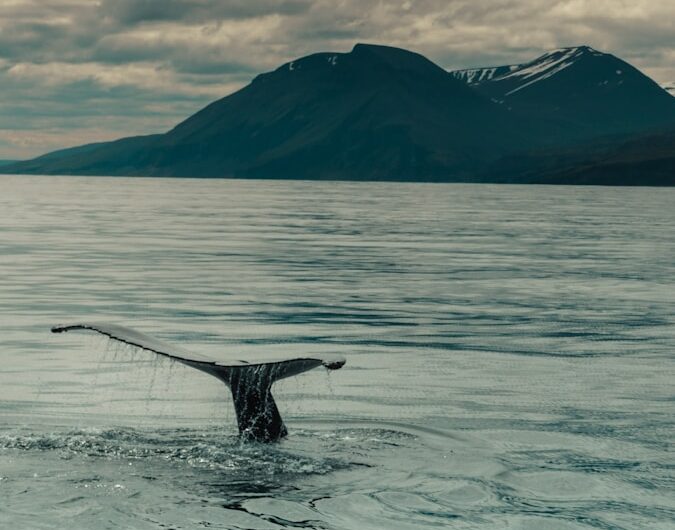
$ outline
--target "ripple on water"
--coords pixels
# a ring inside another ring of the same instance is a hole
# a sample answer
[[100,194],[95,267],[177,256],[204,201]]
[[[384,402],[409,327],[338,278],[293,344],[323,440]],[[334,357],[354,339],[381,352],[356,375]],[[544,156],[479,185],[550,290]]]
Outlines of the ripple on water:
[[[672,530],[674,518],[672,448],[674,319],[673,288],[675,190],[581,187],[394,184],[3,176],[0,197],[0,312],[3,316],[0,382],[0,529],[72,529],[317,528],[337,530],[444,528],[494,530]],[[187,369],[101,342],[48,334],[51,325],[70,320],[114,320],[208,355],[340,353],[348,358],[347,366],[328,380],[316,371],[277,384],[274,394],[292,435],[275,446],[242,445],[235,435],[230,396],[219,381]]]

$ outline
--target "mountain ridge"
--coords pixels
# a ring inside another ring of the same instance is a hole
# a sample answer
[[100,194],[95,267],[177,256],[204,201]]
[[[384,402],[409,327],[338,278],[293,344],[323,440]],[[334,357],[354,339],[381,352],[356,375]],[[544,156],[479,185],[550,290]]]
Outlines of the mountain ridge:
[[[652,81],[622,60],[585,46],[553,50],[532,61],[518,65],[448,72],[419,53],[387,46],[359,43],[349,52],[320,52],[290,61],[257,76],[247,86],[204,107],[163,134],[135,137],[52,152],[36,159],[3,167],[1,172],[93,175],[133,175],[204,177],[459,181],[485,180],[485,171],[521,152],[521,161],[533,160],[526,152],[544,152],[580,145],[591,139],[652,133],[665,125],[675,127],[675,101]],[[616,109],[638,100],[637,110],[630,108],[617,116]],[[617,79],[604,84],[597,79],[613,71]],[[662,92],[667,100],[654,95]]]

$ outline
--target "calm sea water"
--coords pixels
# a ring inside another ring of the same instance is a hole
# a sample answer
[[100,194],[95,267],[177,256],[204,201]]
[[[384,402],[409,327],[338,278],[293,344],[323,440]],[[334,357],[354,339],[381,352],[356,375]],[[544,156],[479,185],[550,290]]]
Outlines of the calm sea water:
[[[0,186],[0,529],[141,529],[246,528],[389,529],[673,529],[675,525],[674,393],[675,357],[675,190],[526,186],[381,184],[2,176]],[[345,368],[330,375],[319,369],[277,384],[275,395],[291,435],[283,442],[268,446],[240,443],[227,388],[210,376],[89,335],[50,335],[51,324],[81,320],[109,321],[130,326],[206,355],[339,352],[349,359]]]

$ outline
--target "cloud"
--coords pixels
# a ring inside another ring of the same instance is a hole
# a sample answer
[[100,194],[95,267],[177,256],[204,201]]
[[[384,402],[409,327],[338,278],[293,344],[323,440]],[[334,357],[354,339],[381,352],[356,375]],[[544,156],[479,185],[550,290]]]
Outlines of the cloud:
[[675,80],[673,36],[675,15],[675,3],[644,0],[336,0],[3,0],[0,4],[0,83],[4,90],[0,108],[0,158],[35,155],[55,147],[54,141],[101,140],[124,135],[163,131],[204,105],[246,84],[256,74],[303,55],[319,51],[348,51],[357,42],[374,42],[404,47],[423,53],[446,69],[524,62],[552,48],[585,43],[623,58],[662,82]]
[[120,23],[126,25],[130,25],[161,21],[180,21],[192,23],[204,23],[218,19],[237,19],[254,18],[273,14],[284,15],[297,15],[306,12],[313,4],[308,0],[229,0],[225,3],[221,0],[103,0],[100,5],[100,12],[105,16],[111,17]]

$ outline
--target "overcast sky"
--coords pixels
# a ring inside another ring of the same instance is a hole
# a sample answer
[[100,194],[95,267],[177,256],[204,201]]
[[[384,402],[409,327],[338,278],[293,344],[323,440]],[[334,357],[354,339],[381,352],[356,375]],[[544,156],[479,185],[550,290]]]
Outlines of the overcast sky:
[[447,69],[523,62],[555,47],[587,44],[627,60],[661,83],[675,81],[675,1],[671,0],[325,0],[0,0],[0,82],[3,92],[0,102],[0,159],[30,157],[58,148],[135,134],[164,131],[208,103],[246,84],[258,72],[269,70],[289,60],[317,51],[349,51],[356,42],[388,44],[418,51]]

